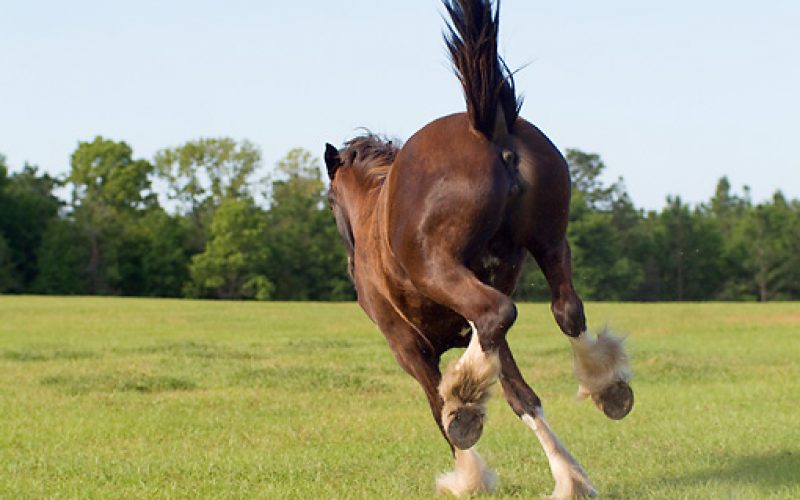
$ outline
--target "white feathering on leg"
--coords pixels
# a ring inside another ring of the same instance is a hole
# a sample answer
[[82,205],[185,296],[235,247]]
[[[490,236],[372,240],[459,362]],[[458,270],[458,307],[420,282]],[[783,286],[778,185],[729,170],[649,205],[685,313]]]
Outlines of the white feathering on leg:
[[469,322],[473,330],[469,345],[460,358],[449,366],[445,372],[439,385],[439,391],[444,403],[442,414],[442,420],[446,429],[449,425],[451,414],[455,409],[467,405],[476,405],[483,406],[490,395],[490,389],[495,383],[499,374],[500,366],[498,351],[484,352],[480,344],[478,332],[473,322]]
[[582,467],[562,444],[545,419],[541,408],[537,408],[535,417],[525,413],[521,418],[535,433],[546,454],[555,483],[554,491],[549,498],[556,499],[568,499],[586,497],[593,497],[597,495],[596,491]]
[[628,382],[631,377],[627,355],[624,348],[625,338],[614,335],[605,327],[595,339],[585,332],[576,338],[569,338],[572,344],[574,356],[574,373],[579,384],[578,397],[581,401],[590,395],[596,395],[615,382],[620,381]]
[[484,360],[490,356],[484,353],[480,344],[478,332],[473,322],[469,321],[469,323],[472,329],[472,334],[469,345],[457,362],[454,369],[464,369],[464,366],[468,364],[475,364],[484,362]]
[[444,495],[449,494],[457,497],[481,493],[490,493],[494,491],[498,482],[497,474],[487,467],[483,460],[474,448],[463,450],[455,448],[455,470],[441,475],[436,482],[436,488],[437,494]]

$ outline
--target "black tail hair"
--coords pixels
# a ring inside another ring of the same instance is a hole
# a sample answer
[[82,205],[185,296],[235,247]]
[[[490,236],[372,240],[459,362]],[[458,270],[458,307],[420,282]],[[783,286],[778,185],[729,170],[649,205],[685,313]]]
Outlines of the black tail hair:
[[[516,97],[513,76],[504,61],[498,54],[497,44],[498,38],[500,0],[496,0],[494,13],[491,0],[442,0],[451,20],[444,35],[446,45],[451,57],[455,72],[461,82],[464,91],[469,119],[473,127],[491,140],[499,140],[498,134],[504,134],[510,131],[518,116],[522,102]],[[498,116],[498,110],[502,110],[502,116]]]

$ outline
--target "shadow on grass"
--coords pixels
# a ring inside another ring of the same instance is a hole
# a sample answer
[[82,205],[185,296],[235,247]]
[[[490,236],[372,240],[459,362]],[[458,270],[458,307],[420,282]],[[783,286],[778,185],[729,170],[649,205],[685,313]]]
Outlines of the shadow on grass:
[[655,491],[676,496],[684,496],[688,490],[694,491],[717,487],[727,490],[735,491],[739,488],[755,488],[766,495],[784,490],[797,488],[800,484],[800,452],[786,450],[768,454],[745,456],[718,456],[716,465],[698,471],[664,477],[651,478],[631,488],[612,486],[606,493],[609,498],[651,497]]
[[769,490],[784,487],[792,487],[800,485],[800,452],[784,450],[770,455],[740,456],[733,456],[721,457],[719,466],[702,470],[680,478],[675,478],[695,484],[705,484],[711,482],[722,482],[734,484],[752,485]]

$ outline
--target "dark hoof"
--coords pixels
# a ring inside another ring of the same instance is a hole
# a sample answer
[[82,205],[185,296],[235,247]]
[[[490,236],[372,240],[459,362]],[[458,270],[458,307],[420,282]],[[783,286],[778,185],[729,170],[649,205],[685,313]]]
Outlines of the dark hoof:
[[453,413],[451,421],[447,429],[447,433],[451,443],[459,449],[466,450],[474,446],[481,436],[483,428],[484,411],[481,407],[473,406],[469,406],[460,408]]
[[634,394],[630,386],[625,381],[618,381],[605,389],[598,395],[595,401],[599,407],[609,419],[620,420],[630,413],[634,403]]

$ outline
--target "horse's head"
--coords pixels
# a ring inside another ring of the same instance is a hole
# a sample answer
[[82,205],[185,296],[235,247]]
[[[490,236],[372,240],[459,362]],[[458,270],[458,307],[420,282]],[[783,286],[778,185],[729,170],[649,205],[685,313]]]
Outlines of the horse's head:
[[[352,207],[348,207],[348,193],[353,190],[354,179],[352,169],[342,167],[346,164],[338,149],[327,143],[324,158],[330,182],[328,197],[329,206],[334,215],[338,231],[344,243],[348,256],[348,272],[352,275],[355,242],[350,214]],[[352,159],[348,162],[352,164]]]
[[349,259],[349,269],[352,275],[353,258],[356,244],[354,226],[366,223],[366,218],[374,212],[375,200],[374,195],[380,190],[398,151],[397,145],[392,141],[368,132],[363,135],[346,142],[343,149],[339,150],[327,143],[324,157],[330,182],[330,188],[328,196],[330,207],[334,214],[338,230],[345,244]]

